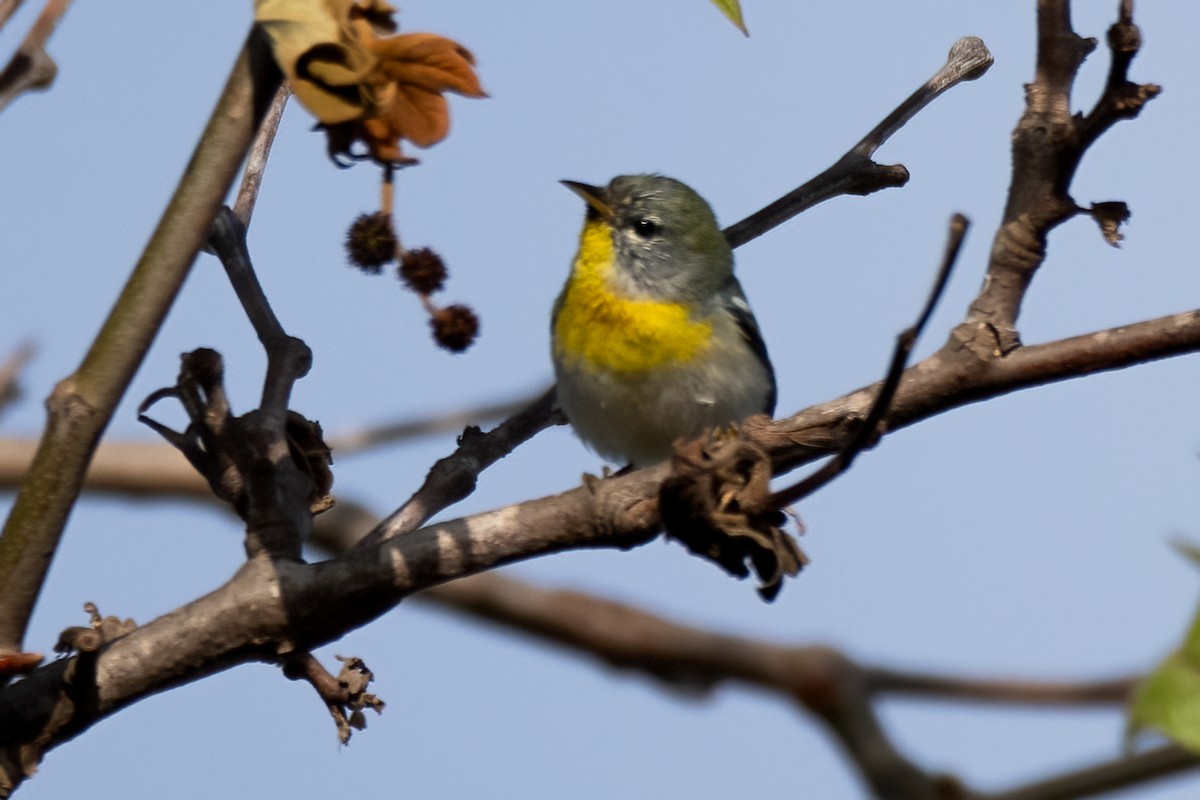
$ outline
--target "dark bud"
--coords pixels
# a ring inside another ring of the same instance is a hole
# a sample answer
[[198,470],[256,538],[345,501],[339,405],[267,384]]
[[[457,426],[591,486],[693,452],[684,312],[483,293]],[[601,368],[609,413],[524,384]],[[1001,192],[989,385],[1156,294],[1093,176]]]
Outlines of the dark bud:
[[465,351],[473,342],[479,332],[479,321],[473,310],[468,306],[455,304],[434,311],[430,321],[435,339],[441,347],[456,353]]
[[369,214],[362,214],[352,224],[347,234],[345,243],[348,259],[351,264],[368,273],[378,274],[383,266],[394,259],[399,244],[390,215],[379,212]]
[[447,271],[441,256],[435,251],[429,248],[418,248],[404,253],[399,266],[398,275],[408,288],[421,295],[429,295],[442,289],[447,276]]

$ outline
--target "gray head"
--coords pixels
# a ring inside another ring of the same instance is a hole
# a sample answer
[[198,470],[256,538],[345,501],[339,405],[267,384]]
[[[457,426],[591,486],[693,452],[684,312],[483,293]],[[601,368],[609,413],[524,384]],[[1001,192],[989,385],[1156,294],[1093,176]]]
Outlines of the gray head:
[[668,177],[648,174],[616,177],[604,189],[568,181],[563,183],[587,200],[589,218],[600,218],[611,226],[619,280],[623,289],[632,294],[673,301],[696,302],[707,300],[727,281],[732,272],[732,252],[708,203],[686,184]]

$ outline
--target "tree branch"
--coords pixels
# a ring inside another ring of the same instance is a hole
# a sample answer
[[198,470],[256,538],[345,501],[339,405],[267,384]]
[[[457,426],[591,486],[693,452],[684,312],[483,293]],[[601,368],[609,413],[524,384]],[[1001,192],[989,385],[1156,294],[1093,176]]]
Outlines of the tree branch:
[[3,27],[20,6],[24,0],[0,0],[0,31]]
[[850,468],[858,454],[876,437],[880,424],[890,407],[914,346],[923,331],[944,291],[961,248],[969,223],[962,214],[952,217],[948,240],[939,271],[925,303],[915,323],[898,335],[887,374],[880,384],[871,407],[861,425],[838,454],[820,469],[793,485],[776,492],[771,496],[770,503],[775,508],[786,507],[812,494]]
[[[518,560],[574,548],[634,546],[652,539],[659,529],[657,489],[671,467],[661,464],[553,496],[423,528],[391,539],[361,545],[334,560],[312,565],[252,558],[226,586],[103,647],[96,662],[95,707],[76,708],[56,727],[37,737],[48,749],[135,700],[248,660],[275,660],[289,650],[309,650],[371,620],[416,591]],[[884,426],[890,430],[960,405],[1033,385],[1200,348],[1200,312],[1193,312],[1026,349],[972,372],[954,372],[941,352],[908,369]],[[835,449],[869,406],[874,392],[864,389],[783,420],[756,425],[752,435],[766,443],[781,469]],[[0,715],[7,723],[0,735],[0,747],[18,747],[31,728],[48,723],[67,698],[61,661],[34,671],[27,679],[0,691]]]
[[991,66],[993,59],[984,42],[976,37],[963,37],[950,49],[947,61],[938,72],[904,101],[831,167],[796,189],[746,218],[726,228],[724,234],[735,249],[821,202],[843,194],[866,195],[885,188],[902,186],[908,181],[908,171],[902,166],[882,166],[870,160],[875,151],[915,115],[947,90],[960,83],[981,77]]
[[0,538],[0,652],[19,650],[30,614],[69,513],[81,487],[88,462],[100,436],[156,334],[208,232],[280,77],[266,46],[255,31],[247,41],[179,185],[118,300],[77,371],[58,384],[48,401],[49,420],[34,462],[25,477]]
[[[881,430],[890,432],[957,407],[1031,387],[1071,379],[1173,356],[1200,351],[1200,309],[1018,349],[1001,358],[982,360],[976,356],[967,326],[959,326],[941,350],[906,370]],[[876,383],[835,399],[809,408],[787,418],[770,421],[753,417],[744,424],[744,432],[771,453],[777,472],[783,472],[841,448],[866,415],[879,388]]]
[[1166,746],[1128,756],[1101,762],[1095,765],[1009,791],[978,796],[978,800],[1073,800],[1097,795],[1140,784],[1187,769],[1193,769],[1200,765],[1200,757],[1177,746]]
[[545,428],[567,422],[558,409],[552,387],[522,411],[514,415],[486,434],[473,425],[465,429],[455,452],[434,464],[421,487],[398,509],[385,519],[363,539],[362,545],[370,545],[416,529],[435,514],[470,495],[474,491],[478,475],[484,470]]
[[34,357],[35,349],[31,342],[23,342],[0,364],[0,414],[21,395],[19,379],[26,366]]
[[504,420],[526,409],[546,394],[548,390],[543,390],[532,396],[483,404],[459,410],[368,427],[357,430],[345,430],[328,438],[331,449],[340,456],[346,455],[421,436],[462,431],[465,427],[491,421]]
[[291,93],[286,83],[281,83],[275,93],[259,128],[249,152],[233,211],[243,228],[249,228],[250,223],[271,149],[288,99]]
[[995,236],[983,287],[969,309],[965,324],[975,331],[962,339],[983,358],[990,358],[993,351],[1003,356],[1021,345],[1016,321],[1027,289],[1044,260],[1049,232],[1081,210],[1068,192],[1081,159],[1096,137],[1119,119],[1135,117],[1144,103],[1160,91],[1156,86],[1135,87],[1124,79],[1140,39],[1128,5],[1122,5],[1122,17],[1109,36],[1114,48],[1111,76],[1095,110],[1086,118],[1071,114],[1071,93],[1079,66],[1096,45],[1095,39],[1082,39],[1071,29],[1069,0],[1038,0],[1038,49],[1035,82],[1026,86],[1026,109],[1013,134],[1012,176],[1003,220]]

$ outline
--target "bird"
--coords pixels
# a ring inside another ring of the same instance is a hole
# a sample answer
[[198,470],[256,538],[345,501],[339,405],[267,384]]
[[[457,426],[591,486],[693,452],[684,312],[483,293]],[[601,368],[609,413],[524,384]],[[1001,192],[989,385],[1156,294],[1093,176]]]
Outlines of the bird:
[[586,216],[571,271],[554,305],[551,322],[551,351],[556,377],[558,403],[578,437],[595,452],[614,463],[639,468],[671,457],[675,440],[698,437],[711,429],[734,424],[753,414],[774,414],[777,393],[775,376],[760,329],[734,271],[732,251],[709,204],[687,184],[655,173],[617,176],[603,188],[566,179],[561,182],[587,202]]

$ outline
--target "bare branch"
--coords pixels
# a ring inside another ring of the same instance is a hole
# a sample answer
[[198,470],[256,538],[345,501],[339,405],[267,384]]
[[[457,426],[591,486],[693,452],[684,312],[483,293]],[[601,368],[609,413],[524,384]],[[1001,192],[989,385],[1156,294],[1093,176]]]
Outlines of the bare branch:
[[[983,360],[975,358],[970,326],[959,326],[941,350],[906,370],[882,428],[890,432],[951,409],[1029,387],[1126,367],[1167,357],[1200,351],[1200,309],[1019,349],[1002,358]],[[744,427],[744,432],[770,452],[779,473],[841,448],[868,412],[878,391],[877,383],[828,402],[813,406],[789,418],[767,421],[751,418]]]
[[291,392],[295,382],[309,372],[312,359],[311,351],[301,339],[288,335],[271,308],[254,271],[246,244],[244,225],[235,212],[226,207],[217,213],[209,240],[213,250],[220,259],[242,306],[266,352],[268,362],[260,410],[270,420],[266,423],[282,439]]
[[977,800],[1072,800],[1099,795],[1200,766],[1200,757],[1177,746],[1166,746],[1140,753],[1099,763],[1093,766],[1001,793],[980,795]]
[[20,396],[21,392],[18,381],[27,364],[32,360],[36,350],[31,342],[23,342],[0,364],[0,413]]
[[4,28],[3,27],[25,0],[0,0],[0,29]]
[[248,156],[233,211],[243,228],[248,228],[261,185],[269,156],[290,92],[286,83],[281,83],[274,96],[256,135]]
[[878,435],[878,427],[889,409],[913,348],[924,329],[945,289],[961,248],[969,223],[962,214],[952,217],[948,240],[941,265],[925,304],[914,324],[898,335],[888,372],[880,387],[869,412],[855,434],[838,454],[819,470],[795,484],[772,495],[770,503],[773,507],[782,508],[797,502],[813,493],[849,469],[857,455]]
[[973,80],[983,75],[994,61],[981,38],[966,37],[957,41],[950,51],[947,61],[934,76],[905,100],[865,137],[832,166],[811,180],[757,212],[725,229],[724,233],[733,247],[739,247],[806,210],[830,198],[844,194],[866,195],[885,188],[903,186],[910,176],[904,166],[882,166],[870,160],[874,152],[908,121],[944,92],[963,81]]
[[902,694],[973,701],[1035,705],[1123,705],[1128,701],[1138,676],[1134,676],[1109,680],[1068,682],[1055,682],[1000,679],[961,678],[899,671],[875,667],[863,667],[873,691],[881,693]]
[[434,464],[421,487],[399,508],[363,539],[363,545],[369,545],[414,530],[441,510],[461,500],[474,491],[478,475],[485,469],[542,430],[553,425],[565,424],[565,420],[556,406],[554,390],[550,389],[519,414],[514,415],[486,434],[475,427],[468,427],[461,435],[457,451]]
[[966,345],[986,359],[995,351],[1003,356],[1021,345],[1016,323],[1027,288],[1044,260],[1048,233],[1081,210],[1068,192],[1084,153],[1097,136],[1119,119],[1132,117],[1158,90],[1158,86],[1136,87],[1124,80],[1139,37],[1130,15],[1124,14],[1109,36],[1113,44],[1113,67],[1105,91],[1092,114],[1085,118],[1071,114],[1071,92],[1078,68],[1095,46],[1095,40],[1080,38],[1071,28],[1068,0],[1041,0],[1038,5],[1038,52],[1035,82],[1026,87],[1026,109],[1013,134],[1012,177],[1002,223],[996,234],[983,287],[968,311],[966,324],[977,330]]
[[59,383],[48,402],[49,420],[35,460],[23,481],[0,538],[0,652],[19,650],[30,614],[70,510],[79,493],[90,457],[100,436],[156,334],[206,236],[265,109],[266,101],[277,87],[281,77],[257,31],[247,41],[185,173],[126,286],[78,370]]
[[[609,666],[647,674],[690,696],[704,695],[727,683],[745,684],[781,694],[824,722],[880,797],[936,797],[935,789],[958,786],[953,779],[924,772],[898,752],[876,715],[873,704],[879,695],[895,693],[1024,704],[1122,704],[1129,690],[1130,680],[1074,683],[967,679],[895,671],[860,665],[835,650],[819,646],[789,646],[694,628],[666,620],[626,605],[573,591],[541,589],[494,574],[482,574],[427,590],[415,596],[597,658]],[[952,796],[974,796],[959,787]]]
[[[177,450],[157,442],[104,441],[97,448],[87,473],[84,484],[85,490],[134,496],[195,499],[210,502],[214,499],[211,490],[206,482]],[[31,465],[38,446],[37,439],[0,439],[0,489],[9,490],[19,485]]]
[[525,396],[518,399],[486,404],[447,413],[401,421],[358,430],[347,430],[327,438],[331,449],[340,456],[359,452],[408,439],[437,434],[462,431],[467,426],[498,420],[503,420],[526,409],[551,390],[544,390],[533,396]]
[[1081,121],[1081,140],[1084,147],[1088,146],[1119,120],[1135,118],[1149,100],[1161,93],[1161,87],[1155,84],[1138,85],[1128,81],[1128,70],[1141,45],[1140,29],[1132,21],[1132,0],[1123,0],[1120,6],[1118,21],[1111,26],[1108,32],[1107,40],[1112,57],[1106,86],[1094,109]]
[[374,695],[365,692],[374,676],[361,659],[337,657],[343,664],[338,676],[331,675],[310,652],[301,652],[290,657],[284,662],[283,669],[285,676],[294,680],[305,680],[312,686],[325,704],[335,723],[340,743],[345,744],[351,739],[352,730],[365,728],[366,724],[362,712],[363,708],[371,708],[381,714],[386,704]]

